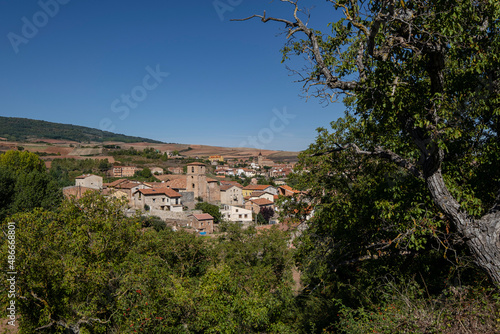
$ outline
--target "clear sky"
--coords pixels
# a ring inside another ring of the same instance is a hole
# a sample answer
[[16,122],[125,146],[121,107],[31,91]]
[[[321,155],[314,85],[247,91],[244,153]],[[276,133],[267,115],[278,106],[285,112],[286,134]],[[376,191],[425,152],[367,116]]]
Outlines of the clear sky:
[[[279,1],[241,0],[210,0],[180,1],[158,0],[44,0],[38,1],[0,0],[0,115],[29,118],[85,126],[167,142],[300,151],[314,141],[317,127],[328,127],[330,122],[343,115],[344,107],[340,104],[321,105],[317,99],[306,100],[300,97],[302,83],[293,82],[300,78],[290,75],[281,59],[280,50],[285,41],[284,26],[273,22],[263,23],[258,19],[242,22],[230,22],[231,18],[241,18],[267,11],[268,15],[291,18],[291,5]],[[309,27],[325,28],[325,23],[337,15],[325,1],[302,1],[301,6],[312,8]],[[300,69],[299,59],[288,64]]]

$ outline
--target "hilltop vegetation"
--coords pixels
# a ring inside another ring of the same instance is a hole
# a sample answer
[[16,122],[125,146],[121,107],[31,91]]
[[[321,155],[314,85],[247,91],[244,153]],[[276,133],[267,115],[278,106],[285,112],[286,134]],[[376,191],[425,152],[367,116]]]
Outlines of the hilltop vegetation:
[[145,138],[129,136],[96,129],[87,127],[36,120],[12,117],[0,117],[0,136],[12,141],[25,141],[36,138],[54,139],[81,142],[94,142],[115,141],[129,143],[143,142],[158,143],[162,142]]

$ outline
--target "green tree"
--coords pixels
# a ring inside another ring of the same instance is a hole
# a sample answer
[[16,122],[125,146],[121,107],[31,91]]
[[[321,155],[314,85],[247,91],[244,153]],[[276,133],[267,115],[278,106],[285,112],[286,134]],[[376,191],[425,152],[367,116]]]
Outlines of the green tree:
[[221,214],[218,206],[204,202],[200,202],[195,205],[195,209],[197,210],[201,210],[205,213],[207,213],[214,217],[214,223],[220,223],[221,221]]
[[[228,225],[226,234],[218,239],[206,239],[187,232],[142,227],[143,217],[126,218],[123,213],[124,203],[114,199],[107,199],[97,193],[88,193],[79,200],[68,200],[56,211],[37,210],[15,215],[12,220],[16,225],[17,310],[23,316],[20,330],[27,333],[42,331],[53,333],[112,333],[143,332],[147,333],[256,332],[294,333],[296,328],[296,314],[293,299],[290,268],[293,263],[292,253],[287,244],[288,236],[283,231],[275,230],[257,234],[255,229],[242,230],[238,225]],[[2,233],[0,261],[7,262],[7,249],[6,234]],[[0,273],[0,286],[7,289],[6,271]],[[0,299],[3,306],[7,300],[7,294],[1,294]],[[8,230],[4,223],[2,231]]]
[[109,163],[108,159],[102,159],[104,160],[99,160],[98,168],[100,172],[104,173],[112,167],[111,163]]
[[48,173],[44,172],[32,171],[32,172],[19,175],[17,178],[15,186],[15,197],[12,206],[13,212],[30,211],[36,208],[53,209],[59,206],[62,200],[63,195],[56,180],[53,179]]
[[[85,332],[103,333],[116,311],[118,297],[119,282],[127,271],[123,269],[125,258],[138,236],[137,225],[125,218],[121,210],[121,202],[108,200],[94,193],[89,193],[80,200],[64,202],[60,210],[54,212],[38,209],[32,212],[14,215],[11,220],[16,223],[16,266],[18,273],[16,306],[23,319],[21,326],[23,332],[32,333],[42,329],[55,333],[66,331],[73,333]],[[7,243],[3,242],[0,258],[5,262],[6,247]]]
[[43,161],[34,153],[27,151],[18,151],[10,150],[0,155],[0,166],[6,167],[12,169],[14,172],[19,173],[34,171],[45,171],[45,166]]
[[[500,69],[498,55],[500,51],[500,3],[496,1],[451,1],[443,0],[400,2],[385,0],[363,1],[331,0],[333,10],[342,11],[344,17],[331,23],[329,34],[315,30],[312,23],[306,24],[296,2],[286,1],[294,10],[294,18],[289,20],[258,15],[264,22],[277,21],[286,24],[290,38],[283,50],[284,60],[293,55],[304,55],[313,62],[310,70],[302,74],[307,94],[330,101],[342,96],[347,109],[345,118],[334,124],[332,135],[322,130],[316,142],[302,158],[305,168],[312,168],[310,189],[322,184],[330,195],[341,182],[381,196],[362,212],[374,214],[368,217],[352,211],[350,228],[369,218],[385,226],[377,231],[389,233],[382,241],[392,241],[391,248],[409,243],[418,248],[422,246],[418,235],[436,235],[453,229],[467,246],[475,263],[487,273],[494,283],[500,284],[500,234],[496,232],[500,225],[499,165],[499,117]],[[311,201],[318,206],[318,223],[353,204],[351,200],[331,202],[323,193],[314,191]],[[387,194],[381,194],[385,177],[390,180]]]
[[46,172],[44,163],[40,160],[36,154],[25,151],[8,151],[0,156],[0,221],[9,215],[23,211],[29,211],[35,208],[53,209],[59,205],[63,196],[57,180]]
[[0,190],[1,188],[0,195],[0,222],[9,214],[11,213],[11,206],[15,198],[15,194],[16,176],[13,171],[9,168],[4,167],[0,167]]

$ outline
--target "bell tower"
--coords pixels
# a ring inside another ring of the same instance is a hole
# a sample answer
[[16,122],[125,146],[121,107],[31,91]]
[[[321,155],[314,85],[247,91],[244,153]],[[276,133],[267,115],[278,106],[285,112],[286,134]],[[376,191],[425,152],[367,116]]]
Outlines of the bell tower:
[[187,165],[187,169],[186,190],[189,192],[193,192],[195,199],[199,197],[206,199],[207,185],[206,174],[205,176],[206,170],[206,164],[194,162]]

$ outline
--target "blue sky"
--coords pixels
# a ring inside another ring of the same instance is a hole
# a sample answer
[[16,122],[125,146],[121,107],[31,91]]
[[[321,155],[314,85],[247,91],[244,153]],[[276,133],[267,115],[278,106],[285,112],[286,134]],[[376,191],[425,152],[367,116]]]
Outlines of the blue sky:
[[[279,1],[235,0],[177,1],[159,0],[130,1],[62,0],[20,1],[0,0],[0,115],[30,118],[99,128],[129,135],[146,137],[167,142],[235,147],[240,146],[282,150],[302,150],[315,140],[317,127],[327,127],[331,121],[343,115],[344,107],[340,104],[321,105],[318,100],[300,98],[301,86],[281,62],[280,50],[285,41],[282,24],[270,22],[265,24],[256,19],[243,22],[231,22],[230,18],[241,18],[267,11],[268,15],[291,18],[291,5]],[[322,29],[336,14],[325,1],[302,1],[301,6],[312,8],[310,25]],[[290,61],[289,66],[300,68],[299,60]]]

